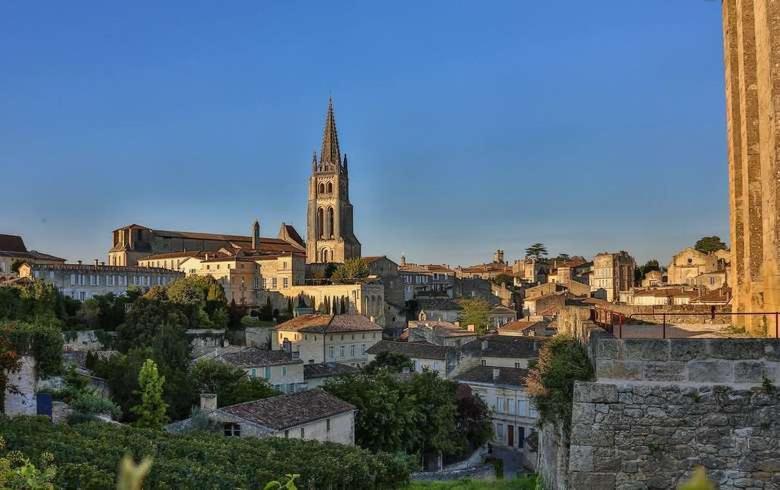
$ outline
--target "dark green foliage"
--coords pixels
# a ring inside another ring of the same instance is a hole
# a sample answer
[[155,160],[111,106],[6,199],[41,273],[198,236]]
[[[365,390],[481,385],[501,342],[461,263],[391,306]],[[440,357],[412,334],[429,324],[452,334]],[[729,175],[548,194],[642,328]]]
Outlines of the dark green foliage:
[[116,345],[119,351],[125,352],[134,347],[150,345],[162,325],[170,325],[185,329],[188,322],[186,317],[176,305],[166,301],[151,300],[146,298],[140,298],[131,305],[125,322],[118,327]]
[[541,259],[548,254],[546,247],[541,243],[534,243],[528,247],[525,251],[526,253],[526,257],[534,258],[538,260]]
[[405,368],[411,371],[414,369],[414,363],[410,358],[403,354],[386,351],[376,355],[375,359],[366,365],[363,370],[367,374],[375,374],[381,369],[385,369],[395,373],[401,373]]
[[325,389],[340,398],[356,406],[358,410],[356,418],[356,441],[358,445],[374,452],[385,451],[419,454],[441,452],[447,455],[463,454],[470,447],[482,444],[485,440],[484,426],[490,427],[489,412],[479,401],[471,401],[473,410],[469,410],[465,405],[460,411],[456,383],[438,377],[436,373],[428,371],[403,379],[385,369],[380,369],[376,375],[361,374],[341,377],[326,383]]
[[260,309],[258,319],[266,321],[273,321],[273,309],[271,301],[270,296],[268,296],[264,305]]
[[57,469],[56,488],[106,490],[115,488],[117,465],[126,453],[139,460],[144,456],[153,456],[154,462],[144,486],[147,490],[182,488],[232,489],[237,488],[261,488],[268,482],[281,479],[287,474],[300,474],[296,482],[299,489],[392,489],[404,487],[408,480],[410,467],[407,458],[382,453],[372,454],[365,450],[336,444],[277,438],[258,439],[246,438],[231,438],[210,434],[172,435],[149,430],[95,423],[87,423],[74,426],[52,424],[44,417],[21,417],[14,419],[0,419],[0,432],[6,440],[10,450],[21,450],[37,463],[45,451],[52,452]]
[[727,249],[727,245],[721,240],[719,236],[705,236],[698,240],[695,244],[694,248],[699,251],[705,253],[711,253],[716,251],[721,250]]
[[226,364],[211,360],[202,360],[193,366],[191,376],[195,387],[198,393],[217,393],[217,402],[220,407],[264,398],[280,394],[263,380],[256,378],[248,378],[243,370]]
[[527,381],[528,390],[538,410],[540,423],[550,423],[562,426],[568,434],[571,423],[574,381],[591,381],[594,377],[594,372],[586,350],[577,340],[569,336],[558,335],[545,343],[540,351],[538,363],[530,372]]
[[481,398],[473,395],[466,385],[463,385],[458,388],[456,406],[457,410],[456,425],[456,431],[459,439],[458,443],[460,447],[464,448],[464,453],[468,453],[488,442],[492,438],[493,432],[493,426],[490,417],[489,407]]
[[339,265],[332,273],[330,277],[334,282],[348,282],[365,278],[369,275],[369,269],[365,260],[361,258],[347,259],[343,264]]
[[459,318],[461,326],[475,325],[476,332],[480,335],[484,335],[489,328],[490,324],[489,316],[491,307],[489,303],[483,299],[478,298],[474,299],[463,299],[458,302],[462,308]]
[[39,376],[44,377],[59,374],[62,368],[62,355],[63,341],[60,329],[56,326],[41,321],[34,323],[11,321],[0,326],[0,338],[8,339],[17,354],[22,355],[32,355],[36,361],[36,366]]
[[498,274],[493,280],[494,283],[498,285],[512,286],[514,282],[514,278],[511,275],[507,274]]

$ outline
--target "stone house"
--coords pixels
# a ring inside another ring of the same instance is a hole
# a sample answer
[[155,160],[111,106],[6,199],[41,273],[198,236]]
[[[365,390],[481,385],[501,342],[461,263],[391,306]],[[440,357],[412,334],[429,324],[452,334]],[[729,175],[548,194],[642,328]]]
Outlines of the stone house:
[[430,295],[442,295],[451,298],[454,296],[455,279],[456,273],[446,265],[434,264],[420,264],[408,263],[403,255],[398,269],[403,287],[404,301],[408,301],[416,298],[421,294]]
[[477,335],[473,327],[461,328],[459,324],[455,323],[439,321],[410,321],[407,330],[407,338],[409,342],[426,342],[437,345],[452,347],[458,347],[476,339]]
[[[274,437],[332,442],[347,445],[354,445],[355,429],[355,407],[348,403],[320,389],[314,389],[285,395],[281,395],[219,408],[217,408],[216,395],[201,395],[201,411],[205,413],[211,423],[219,426],[225,437]],[[173,433],[184,432],[192,428],[192,418],[167,425],[166,430]]]
[[483,400],[491,410],[491,418],[494,430],[492,444],[518,452],[522,457],[522,464],[531,469],[535,469],[536,459],[536,447],[528,440],[533,438],[538,420],[538,414],[526,390],[527,369],[507,367],[476,366],[456,376],[454,380],[471,388],[472,392]]
[[276,389],[284,393],[292,393],[306,388],[304,374],[303,361],[291,353],[281,350],[274,351],[261,349],[254,347],[246,347],[237,351],[228,351],[214,357],[214,360],[227,364],[245,371],[248,377],[263,379]]
[[381,340],[382,328],[365,316],[350,314],[337,315],[315,314],[306,314],[294,318],[275,327],[275,334],[272,338],[272,349],[287,351],[307,364],[316,364],[330,362],[336,362],[357,367],[363,366],[370,360],[367,352],[370,347]]
[[19,277],[27,277],[46,281],[58,289],[64,295],[82,301],[101,295],[112,293],[116,295],[124,295],[129,287],[134,286],[144,290],[156,286],[164,286],[183,276],[180,272],[159,268],[152,268],[132,266],[108,266],[96,263],[92,265],[81,264],[43,263],[24,263],[19,268]]
[[501,275],[513,276],[513,267],[504,260],[504,250],[497,250],[494,255],[493,261],[489,263],[480,264],[472,266],[462,267],[458,266],[455,270],[457,278],[477,278],[487,280],[492,280]]
[[499,305],[492,308],[489,313],[488,316],[490,324],[493,328],[498,328],[517,319],[517,313],[514,309],[501,305]]
[[345,364],[333,362],[326,362],[328,363],[308,364],[303,365],[304,373],[304,379],[307,389],[311,389],[321,387],[330,379],[345,375],[356,374],[360,372],[358,368]]
[[425,342],[399,342],[384,340],[371,347],[368,351],[370,361],[374,360],[379,353],[390,352],[404,355],[413,361],[413,372],[422,372],[427,369],[437,373],[441,377],[448,378],[455,373],[459,360],[458,348],[453,347],[436,345]]
[[63,264],[65,259],[32,250],[28,250],[21,236],[14,235],[0,234],[0,281],[18,277],[18,273],[13,270],[14,263],[21,262],[26,262],[32,264]]
[[549,272],[549,268],[544,262],[528,256],[527,258],[515,261],[512,266],[512,273],[515,279],[515,285],[520,286],[530,284],[543,283],[547,282]]
[[460,349],[460,362],[459,373],[476,366],[505,367],[512,367],[520,369],[527,369],[530,361],[538,358],[540,348],[545,339],[539,338],[519,336],[486,335],[479,338],[474,342],[467,344]]
[[613,302],[618,300],[620,292],[630,290],[634,285],[634,277],[636,265],[634,258],[624,251],[614,253],[601,253],[595,256],[593,262],[593,272],[590,278],[590,288],[593,296]]
[[[668,283],[671,285],[680,285],[693,284],[693,280],[699,275],[718,272],[726,273],[728,263],[723,254],[711,253],[709,254],[701,252],[692,247],[688,247],[674,255],[668,267]],[[716,286],[711,289],[717,289]]]
[[445,297],[433,297],[429,298],[417,298],[418,313],[417,317],[419,321],[435,321],[454,322],[458,321],[462,308],[457,302]]
[[506,324],[498,328],[498,335],[511,336],[536,337],[548,337],[554,335],[556,331],[551,322],[547,320],[517,320]]
[[645,274],[641,281],[641,288],[657,287],[665,284],[664,274],[660,271],[656,270],[652,270]]
[[538,317],[553,316],[562,308],[565,306],[567,298],[572,297],[566,290],[552,294],[544,295],[531,298],[526,297],[524,301],[524,316],[530,318],[534,319]]

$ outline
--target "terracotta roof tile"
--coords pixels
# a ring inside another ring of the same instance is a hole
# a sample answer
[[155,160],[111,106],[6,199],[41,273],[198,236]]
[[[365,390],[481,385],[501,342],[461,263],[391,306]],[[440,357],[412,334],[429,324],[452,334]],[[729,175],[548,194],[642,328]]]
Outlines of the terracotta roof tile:
[[278,331],[294,331],[314,333],[332,333],[366,331],[382,331],[381,327],[363,315],[348,314],[338,315],[316,314],[308,314],[296,317],[275,327]]

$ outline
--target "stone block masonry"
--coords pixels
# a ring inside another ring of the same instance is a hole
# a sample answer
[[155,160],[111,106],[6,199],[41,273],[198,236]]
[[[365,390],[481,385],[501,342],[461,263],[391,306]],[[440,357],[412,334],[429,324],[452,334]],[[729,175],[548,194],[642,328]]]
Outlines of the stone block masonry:
[[617,381],[613,383],[601,381],[593,383],[575,383],[568,484],[570,489],[632,489],[675,488],[689,477],[694,466],[702,465],[721,489],[772,489],[780,487],[780,395],[777,390],[766,390],[761,387],[742,389],[726,386],[649,385]]
[[721,489],[780,489],[780,390],[776,386],[780,381],[780,341],[773,339],[617,339],[594,335],[590,341],[589,350],[596,369],[597,381],[575,383],[567,479],[569,489],[640,489],[673,488],[690,477],[693,468],[702,464]]

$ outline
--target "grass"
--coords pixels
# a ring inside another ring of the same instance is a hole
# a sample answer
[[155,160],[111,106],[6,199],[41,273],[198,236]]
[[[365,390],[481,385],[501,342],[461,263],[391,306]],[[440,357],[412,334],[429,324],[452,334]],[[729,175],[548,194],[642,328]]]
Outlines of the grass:
[[433,481],[420,481],[412,482],[407,488],[407,490],[508,490],[536,490],[536,475],[517,478],[512,480],[497,480],[493,481],[483,480],[473,480],[467,479],[443,482]]

